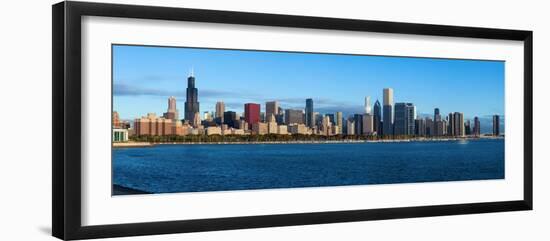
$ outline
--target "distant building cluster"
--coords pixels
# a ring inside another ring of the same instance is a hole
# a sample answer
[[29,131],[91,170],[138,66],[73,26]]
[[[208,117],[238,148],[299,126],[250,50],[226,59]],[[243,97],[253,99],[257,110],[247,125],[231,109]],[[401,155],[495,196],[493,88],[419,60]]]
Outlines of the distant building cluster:
[[[294,134],[331,136],[336,135],[397,137],[406,136],[437,137],[449,137],[480,136],[481,130],[479,117],[474,117],[472,124],[469,120],[465,120],[463,112],[452,112],[445,116],[441,115],[439,108],[434,109],[433,117],[427,117],[421,118],[417,116],[415,104],[408,102],[402,102],[394,103],[394,92],[392,88],[384,88],[382,105],[377,99],[371,107],[370,96],[365,97],[363,113],[357,113],[344,117],[342,112],[320,114],[315,112],[313,98],[305,99],[305,109],[284,109],[280,106],[278,101],[267,101],[263,113],[260,103],[247,103],[243,105],[244,113],[239,113],[226,109],[225,103],[221,100],[216,103],[214,112],[205,111],[201,117],[200,108],[194,74],[192,72],[187,80],[186,99],[184,109],[184,119],[179,119],[179,112],[176,107],[176,98],[172,96],[168,98],[168,107],[166,112],[161,116],[151,113],[133,120],[133,125],[127,121],[121,121],[117,112],[113,112],[113,141],[126,141],[130,135],[140,136],[199,135],[261,135],[272,134],[285,135]],[[493,118],[493,135],[500,136],[500,117],[496,114]]]

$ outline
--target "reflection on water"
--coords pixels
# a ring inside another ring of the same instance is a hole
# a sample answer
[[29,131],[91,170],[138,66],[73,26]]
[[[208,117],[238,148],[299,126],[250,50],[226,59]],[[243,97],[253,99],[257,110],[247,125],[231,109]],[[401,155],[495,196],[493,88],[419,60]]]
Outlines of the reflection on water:
[[457,144],[468,144],[469,142],[469,140],[461,139],[457,141]]

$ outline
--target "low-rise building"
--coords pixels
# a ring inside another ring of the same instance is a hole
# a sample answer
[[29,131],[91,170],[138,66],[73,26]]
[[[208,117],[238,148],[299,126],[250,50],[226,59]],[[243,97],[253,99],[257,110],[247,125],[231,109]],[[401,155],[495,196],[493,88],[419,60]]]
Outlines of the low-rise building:
[[200,126],[196,128],[192,128],[188,129],[188,134],[195,135],[202,135],[206,134],[206,129],[205,129],[201,126]]
[[252,124],[252,132],[255,134],[259,135],[263,135],[268,133],[268,127],[267,123],[257,122]]
[[228,135],[232,134],[232,128],[224,129],[222,127],[222,134],[224,135]]
[[117,128],[112,130],[112,141],[115,142],[124,142],[128,141],[128,129],[123,129]]
[[306,126],[304,125],[306,124],[291,124],[289,125],[288,126],[288,131],[292,134],[308,134],[308,131]]
[[231,134],[236,135],[244,135],[245,133],[246,132],[242,129],[231,129]]
[[139,136],[143,135],[147,135],[156,136],[173,135],[173,128],[174,124],[173,120],[161,117],[157,117],[155,113],[148,113],[147,116],[141,117],[143,118],[138,118],[134,120],[134,124],[135,134]]
[[221,135],[222,133],[222,129],[220,127],[216,126],[211,126],[206,128],[206,134],[209,135]]
[[172,133],[175,135],[182,136],[184,136],[188,134],[188,130],[192,127],[190,125],[186,124],[182,124],[182,122],[178,120],[177,120],[175,121],[174,122],[173,129]]
[[288,133],[288,129],[286,125],[278,125],[277,129],[277,133],[283,135],[287,135]]

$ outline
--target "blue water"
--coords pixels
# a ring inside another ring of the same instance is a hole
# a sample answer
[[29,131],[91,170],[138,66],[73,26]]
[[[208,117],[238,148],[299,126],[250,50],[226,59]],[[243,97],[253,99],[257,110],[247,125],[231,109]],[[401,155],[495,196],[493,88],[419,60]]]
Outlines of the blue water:
[[113,149],[113,183],[119,185],[153,193],[189,192],[256,189],[306,187],[425,182],[468,180],[504,179],[504,140],[471,140],[469,141],[381,143],[329,144],[242,144],[220,145],[160,145],[153,147]]

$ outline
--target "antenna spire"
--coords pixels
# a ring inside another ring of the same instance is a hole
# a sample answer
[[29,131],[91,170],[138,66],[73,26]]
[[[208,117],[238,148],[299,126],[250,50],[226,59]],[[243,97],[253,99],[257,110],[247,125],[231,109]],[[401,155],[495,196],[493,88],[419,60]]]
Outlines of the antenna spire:
[[194,77],[194,67],[191,67],[190,72],[190,77]]

